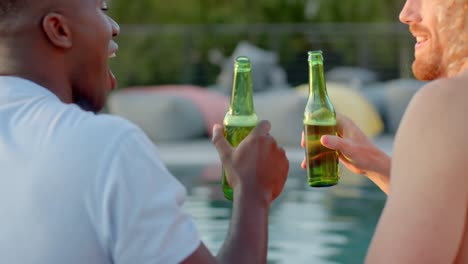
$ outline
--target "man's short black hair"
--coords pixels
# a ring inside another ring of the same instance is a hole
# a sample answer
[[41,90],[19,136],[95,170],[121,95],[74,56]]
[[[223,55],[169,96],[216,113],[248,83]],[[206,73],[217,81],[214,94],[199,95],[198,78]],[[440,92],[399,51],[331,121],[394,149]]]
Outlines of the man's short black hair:
[[[27,0],[0,0],[0,19],[2,19],[8,16],[9,15],[14,14],[21,10],[25,5]],[[38,1],[42,1],[40,0],[35,0]]]

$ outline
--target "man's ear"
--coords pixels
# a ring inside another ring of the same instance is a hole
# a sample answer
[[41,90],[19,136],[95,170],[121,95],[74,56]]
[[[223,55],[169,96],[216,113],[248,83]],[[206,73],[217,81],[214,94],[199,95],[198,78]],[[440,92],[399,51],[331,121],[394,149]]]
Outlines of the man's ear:
[[46,15],[43,19],[42,23],[42,27],[49,41],[55,46],[60,48],[67,49],[72,47],[72,38],[70,28],[68,27],[66,18],[63,15],[53,12]]

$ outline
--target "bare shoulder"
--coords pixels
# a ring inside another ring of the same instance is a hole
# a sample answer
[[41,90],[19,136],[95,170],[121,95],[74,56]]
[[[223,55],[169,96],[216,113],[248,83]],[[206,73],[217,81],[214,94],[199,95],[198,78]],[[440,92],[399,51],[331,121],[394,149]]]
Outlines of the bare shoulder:
[[[468,163],[464,161],[466,157],[465,150],[468,146],[468,122],[466,122],[468,107],[466,101],[468,97],[468,75],[447,79],[441,79],[427,84],[414,96],[405,113],[396,136],[394,158],[395,168],[392,167],[392,176],[394,171],[401,170],[399,175],[405,174],[404,170],[413,170],[416,163],[428,168],[437,164],[441,170],[445,169],[453,171],[452,175],[444,174],[445,177],[459,177],[468,171]],[[437,175],[423,173],[421,177],[432,175],[437,178]],[[468,175],[461,180],[468,182]]]
[[[429,97],[429,99],[434,95],[436,100],[437,98],[442,99],[453,96],[459,96],[468,94],[468,72],[466,73],[455,77],[449,78],[445,78],[430,82],[423,87],[416,95],[415,98],[417,98],[421,96],[425,97]],[[440,95],[443,98],[439,98]],[[452,100],[456,98],[451,98]],[[458,99],[463,99],[462,97]]]
[[[463,120],[468,110],[468,105],[466,101],[468,97],[468,74],[452,78],[442,79],[428,83],[417,92],[407,109],[402,125],[406,123],[417,125],[418,122],[425,123],[430,120],[435,121],[439,120],[444,123],[450,123],[451,127],[455,127],[459,129],[468,129],[468,127]],[[430,125],[423,125],[428,129],[441,129]]]
[[465,239],[463,234],[467,223],[468,193],[468,164],[466,157],[468,126],[466,121],[468,89],[464,84],[467,77],[460,76],[452,79],[444,79],[429,83],[414,96],[404,115],[395,139],[391,171],[389,196],[372,242],[367,260],[368,263],[453,263]]

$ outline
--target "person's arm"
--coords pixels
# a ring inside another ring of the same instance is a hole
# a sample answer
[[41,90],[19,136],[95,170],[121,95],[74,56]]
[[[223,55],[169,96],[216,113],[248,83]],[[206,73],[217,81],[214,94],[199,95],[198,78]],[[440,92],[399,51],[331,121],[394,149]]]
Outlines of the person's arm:
[[463,238],[468,206],[468,165],[466,161],[466,150],[468,146],[466,139],[468,130],[465,121],[465,114],[468,110],[465,101],[466,96],[462,96],[445,82],[427,85],[415,96],[404,117],[396,138],[389,196],[368,252],[366,263],[397,263],[401,264],[426,263],[453,263]]
[[93,183],[86,200],[90,220],[95,226],[97,238],[102,244],[103,254],[107,254],[113,263],[266,263],[268,215],[270,204],[281,192],[285,183],[289,167],[284,151],[269,134],[270,124],[264,121],[260,123],[236,149],[232,148],[223,136],[222,126],[217,126],[214,135],[214,142],[223,162],[223,166],[229,175],[229,181],[234,190],[234,199],[232,219],[227,238],[217,257],[213,256],[200,239],[193,220],[183,209],[186,196],[186,191],[182,184],[169,172],[159,156],[159,151],[145,134],[139,129],[132,126],[111,143],[102,158],[102,166],[98,169],[99,175]]
[[249,197],[249,194],[244,195],[235,193],[236,198],[233,202],[233,209],[231,221],[228,233],[224,243],[216,257],[213,257],[204,244],[202,243],[197,250],[182,263],[184,264],[205,263],[209,264],[226,263],[266,263],[268,234],[267,230],[268,226],[268,216],[269,208],[264,202],[256,201],[256,197]]
[[[325,147],[339,151],[341,162],[351,171],[357,174],[361,174],[366,176],[372,181],[384,192],[388,195],[389,187],[390,172],[391,162],[391,158],[381,150],[355,125],[353,121],[343,115],[337,114],[337,128],[338,136],[324,136],[321,138],[321,142]],[[304,138],[302,134],[301,146],[305,147]],[[301,165],[304,170],[306,167],[305,158]]]
[[213,141],[219,153],[224,169],[228,172],[230,185],[234,189],[233,211],[230,225],[226,240],[214,259],[203,244],[190,256],[183,262],[184,264],[205,263],[266,263],[267,257],[268,231],[268,219],[270,204],[281,192],[284,186],[289,168],[289,163],[282,148],[278,147],[275,140],[269,135],[270,123],[263,120],[237,148],[233,149],[224,138],[221,126],[214,126]]

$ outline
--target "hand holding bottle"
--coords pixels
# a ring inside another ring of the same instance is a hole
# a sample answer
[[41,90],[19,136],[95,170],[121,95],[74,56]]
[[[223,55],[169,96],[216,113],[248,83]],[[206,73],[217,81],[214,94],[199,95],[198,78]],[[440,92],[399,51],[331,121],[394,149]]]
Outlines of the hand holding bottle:
[[303,138],[306,151],[306,158],[307,180],[310,187],[326,187],[336,185],[339,180],[339,159],[338,152],[320,146],[320,140],[323,135],[336,135],[336,114],[332,103],[327,93],[323,61],[323,53],[320,51],[312,51],[308,52],[309,73],[309,97],[304,112],[304,133]]
[[[258,118],[255,112],[254,106],[252,80],[250,58],[243,56],[236,57],[234,67],[233,88],[229,108],[223,120],[224,130],[224,136],[229,143],[234,147],[237,147],[242,141],[258,123]],[[223,168],[222,173],[222,187],[224,195],[228,200],[233,200],[233,190],[228,181],[228,174]]]
[[233,148],[223,136],[223,127],[220,125],[215,125],[213,129],[213,142],[219,154],[224,168],[229,176],[228,180],[230,185],[234,191],[234,196],[247,194],[256,198],[261,199],[269,203],[275,199],[282,192],[287,176],[289,168],[289,163],[286,157],[284,149],[278,146],[275,140],[269,133],[271,126],[268,121],[261,121],[237,147]]
[[[371,140],[355,125],[353,121],[343,115],[337,114],[337,130],[338,136],[325,135],[321,137],[321,144],[329,149],[338,150],[341,162],[353,173],[362,174],[366,176],[379,186],[387,194],[390,175],[391,158],[381,150],[375,146]],[[304,134],[302,134],[301,146],[305,148]],[[305,158],[300,166],[304,169],[306,168]]]

